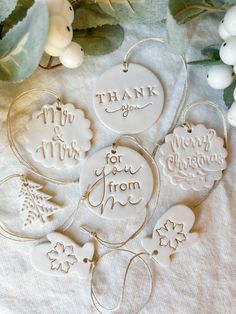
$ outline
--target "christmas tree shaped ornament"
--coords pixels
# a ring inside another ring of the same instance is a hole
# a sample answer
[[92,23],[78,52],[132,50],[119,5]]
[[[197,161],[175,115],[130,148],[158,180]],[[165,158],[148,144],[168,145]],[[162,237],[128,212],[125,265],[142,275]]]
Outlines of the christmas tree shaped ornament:
[[171,183],[178,185],[185,190],[189,190],[191,189],[197,191],[207,188],[212,188],[214,183],[222,178],[222,171],[226,169],[227,163],[226,164],[227,151],[224,145],[224,140],[217,136],[216,130],[207,128],[201,124],[196,125],[186,122],[185,116],[191,107],[201,104],[205,104],[211,106],[219,112],[223,120],[225,135],[225,141],[227,141],[227,133],[224,116],[215,104],[210,102],[194,103],[185,109],[183,116],[183,122],[182,126],[176,127],[173,132],[165,137],[165,143],[161,145],[159,149],[161,157],[160,156],[160,161],[163,167],[164,174],[169,177]]
[[146,159],[136,151],[130,148],[122,146],[110,146],[100,150],[87,160],[81,172],[80,181],[81,193],[86,196],[85,201],[88,208],[101,217],[112,219],[124,219],[128,217],[136,216],[140,211],[144,209],[152,196],[154,183],[152,171]]
[[26,148],[34,160],[40,163],[45,167],[50,168],[55,168],[59,170],[76,166],[81,160],[85,158],[86,153],[91,147],[92,132],[90,129],[90,121],[84,117],[84,114],[82,110],[75,108],[73,104],[63,104],[59,101],[57,101],[52,104],[46,104],[38,111],[34,112],[31,119],[26,126],[27,131],[25,135]]
[[[144,131],[152,126],[159,118],[162,112],[164,103],[164,91],[160,80],[148,69],[143,66],[136,64],[128,64],[127,60],[129,55],[134,48],[140,44],[147,41],[154,40],[164,44],[164,40],[157,38],[147,38],[137,43],[130,48],[124,58],[123,64],[117,65],[108,70],[100,76],[95,87],[93,99],[95,111],[98,117],[105,126],[118,133],[123,134],[135,134]],[[183,58],[181,58],[186,72],[186,64]],[[186,85],[185,83],[183,95],[185,99]],[[180,107],[182,107],[183,99],[181,101]]]
[[68,275],[72,273],[76,275],[77,274],[80,278],[84,278],[88,277],[92,268],[93,264],[94,246],[92,242],[87,243],[81,247],[76,243],[66,236],[58,232],[54,232],[47,235],[45,240],[43,240],[36,245],[33,249],[31,258],[33,267],[39,271],[49,275],[56,276],[64,276]]
[[19,195],[20,199],[22,199],[22,205],[21,212],[26,215],[24,226],[25,228],[35,222],[45,223],[52,220],[54,215],[60,208],[60,207],[51,201],[52,197],[44,192],[42,190],[42,186],[35,182],[24,177],[22,179],[22,183]]
[[147,238],[143,239],[142,244],[144,248],[152,257],[155,261],[164,266],[168,266],[170,263],[170,256],[176,253],[184,250],[192,246],[198,239],[198,233],[191,233],[190,231],[193,226],[195,219],[194,214],[191,209],[184,205],[177,205],[170,208],[158,221],[153,231],[152,238]]

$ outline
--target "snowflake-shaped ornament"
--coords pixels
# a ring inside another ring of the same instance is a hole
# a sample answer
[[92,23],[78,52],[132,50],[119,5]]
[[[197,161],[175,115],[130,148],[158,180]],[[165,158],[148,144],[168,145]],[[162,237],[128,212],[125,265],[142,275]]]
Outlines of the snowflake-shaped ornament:
[[160,241],[160,245],[164,246],[168,246],[168,244],[171,248],[176,249],[180,243],[186,240],[186,236],[183,232],[183,224],[174,224],[172,221],[168,220],[167,220],[163,227],[159,229],[156,230],[156,231],[159,235],[161,237]]
[[160,218],[155,227],[153,233],[152,238],[147,238],[143,239],[142,244],[145,250],[153,257],[155,261],[162,265],[167,266],[170,264],[170,256],[175,253],[182,251],[191,246],[195,243],[198,238],[198,234],[190,232],[195,220],[195,216],[191,209],[184,205],[177,205],[172,207]]
[[64,276],[73,273],[78,275],[79,277],[84,278],[88,277],[93,265],[94,246],[92,242],[87,243],[81,247],[75,242],[66,236],[58,232],[54,232],[47,235],[47,241],[39,244],[33,249],[32,256],[32,263],[35,269],[46,274],[57,276]]
[[54,249],[47,253],[48,256],[51,261],[51,267],[52,271],[54,269],[63,271],[67,273],[72,265],[76,262],[77,262],[77,259],[75,255],[74,254],[74,249],[72,245],[68,246],[66,246],[59,242],[57,242],[54,248]]

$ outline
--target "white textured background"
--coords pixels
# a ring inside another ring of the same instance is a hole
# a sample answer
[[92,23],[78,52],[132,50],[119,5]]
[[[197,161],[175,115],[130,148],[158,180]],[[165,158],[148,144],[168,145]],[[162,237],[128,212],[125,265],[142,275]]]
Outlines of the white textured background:
[[[153,272],[154,288],[151,300],[141,313],[156,314],[174,314],[216,313],[223,314],[236,313],[236,210],[235,183],[236,165],[234,161],[236,136],[235,130],[231,128],[229,132],[229,163],[225,176],[216,189],[202,205],[194,209],[196,220],[194,230],[200,232],[200,241],[192,248],[175,256],[169,268],[163,268],[149,260]],[[76,104],[85,110],[87,117],[91,119],[94,133],[93,147],[90,154],[102,147],[112,143],[116,135],[103,127],[95,116],[92,104],[92,90],[99,75],[111,66],[118,64],[129,47],[140,39],[153,36],[161,36],[165,34],[164,26],[125,26],[126,37],[122,47],[113,53],[102,57],[86,57],[84,63],[79,69],[71,70],[63,68],[47,71],[39,69],[27,80],[21,84],[0,83],[0,152],[1,178],[12,173],[26,171],[15,158],[9,148],[6,135],[6,116],[9,102],[21,92],[31,88],[46,87],[56,91],[65,100]],[[89,296],[89,282],[80,280],[76,275],[63,278],[49,277],[35,271],[30,264],[30,255],[32,244],[19,244],[0,238],[0,314],[79,314],[96,313],[91,304]],[[181,66],[177,58],[169,54],[166,49],[156,43],[146,43],[131,56],[131,60],[146,66],[159,76],[165,88],[166,102],[162,117],[152,129],[138,136],[149,151],[165,133],[171,122],[181,94],[183,78],[180,74]],[[123,241],[141,222],[144,216],[120,223],[111,223],[97,218],[82,207],[76,221],[68,233],[81,244],[89,239],[79,231],[79,224],[84,223],[98,230],[102,236],[113,241]],[[129,256],[117,253],[102,264],[96,280],[98,291],[103,291],[103,299],[107,305],[114,305],[121,282],[122,275]],[[181,193],[180,189],[170,185],[165,179],[161,191],[161,200],[152,221],[142,234],[128,247],[141,252],[140,238],[151,233],[156,220],[170,205],[182,202],[191,206],[203,196],[198,193]],[[142,264],[136,262],[129,275],[124,304],[119,313],[135,313],[147,296],[148,278]],[[20,205],[17,199],[19,185],[14,181],[1,187],[0,194],[0,219],[12,229],[19,232],[23,217],[19,213]],[[199,99],[211,99],[223,106],[221,93],[210,89],[205,81],[206,69],[202,67],[189,67],[190,87],[188,102]],[[204,16],[196,30],[187,53],[188,60],[200,57],[200,47],[220,41],[216,34],[217,21]],[[80,195],[78,186],[59,187],[51,185],[50,187],[67,206],[59,215],[55,225],[41,231],[36,229],[35,233],[42,234],[61,224],[73,209]],[[222,136],[222,129],[216,113],[210,109],[201,107],[194,111],[191,117],[193,121],[202,121],[208,126],[215,127]],[[14,124],[19,121],[15,117]],[[99,254],[104,250],[99,249]],[[23,103],[22,108],[27,105]]]

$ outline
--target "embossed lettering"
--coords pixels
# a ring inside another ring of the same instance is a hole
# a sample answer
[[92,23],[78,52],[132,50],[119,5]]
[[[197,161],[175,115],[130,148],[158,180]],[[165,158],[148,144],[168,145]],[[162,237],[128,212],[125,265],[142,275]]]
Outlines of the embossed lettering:
[[[123,156],[113,153],[108,152],[105,156],[105,165],[100,169],[95,169],[94,174],[97,179],[95,181],[89,189],[87,199],[90,206],[95,208],[99,208],[101,214],[103,214],[105,209],[108,210],[113,210],[116,205],[123,207],[129,204],[134,206],[138,204],[142,201],[142,197],[138,196],[137,197],[129,195],[127,195],[127,201],[121,201],[118,199],[118,193],[123,193],[131,191],[140,190],[141,188],[140,182],[136,180],[127,181],[115,182],[115,178],[119,173],[123,178],[122,173],[129,174],[131,178],[140,171],[142,167],[134,168],[131,166],[123,165],[119,165],[122,161]],[[98,197],[97,195],[97,191],[99,191]],[[125,175],[124,178],[128,178]],[[114,177],[114,180],[110,179]],[[95,195],[97,197],[92,197]],[[113,195],[110,195],[111,192]],[[116,192],[117,196],[115,196]]]
[[51,123],[55,123],[57,119],[58,119],[57,123],[61,126],[65,126],[67,122],[68,123],[73,123],[74,119],[75,118],[73,113],[71,113],[66,109],[65,109],[62,107],[61,106],[59,111],[55,106],[51,105],[50,106],[46,105],[47,106],[43,106],[37,117],[39,120],[40,116],[42,116],[44,124]]

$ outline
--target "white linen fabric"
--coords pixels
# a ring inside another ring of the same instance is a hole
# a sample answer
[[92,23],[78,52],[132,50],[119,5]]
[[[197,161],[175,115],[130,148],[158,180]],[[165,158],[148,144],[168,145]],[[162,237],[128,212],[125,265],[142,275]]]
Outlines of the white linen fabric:
[[[184,252],[175,255],[169,268],[164,268],[148,259],[153,273],[154,288],[150,301],[140,313],[158,314],[230,314],[236,313],[236,198],[234,181],[236,172],[235,153],[236,132],[234,128],[229,128],[229,148],[228,167],[224,177],[215,190],[201,205],[193,209],[197,219],[193,230],[200,232],[200,240],[191,248]],[[64,100],[80,106],[91,120],[94,134],[93,145],[89,155],[101,148],[111,144],[117,135],[104,127],[97,119],[92,104],[92,93],[95,82],[105,70],[121,62],[126,51],[131,45],[144,38],[158,36],[165,36],[165,24],[161,23],[157,25],[125,25],[125,41],[118,50],[105,56],[95,57],[86,57],[82,66],[74,71],[63,67],[48,71],[38,68],[30,78],[20,84],[0,83],[0,156],[1,178],[12,173],[25,171],[10,150],[6,134],[6,116],[10,101],[18,94],[32,88],[49,88],[62,96]],[[43,275],[32,268],[30,261],[31,244],[15,243],[0,237],[0,314],[83,314],[96,313],[89,296],[89,281],[79,279],[76,275],[60,278]],[[145,66],[152,70],[161,80],[165,89],[165,106],[160,120],[149,130],[138,136],[144,147],[151,151],[167,130],[172,121],[181,96],[183,85],[183,73],[179,59],[168,52],[166,48],[160,44],[150,42],[138,47],[132,55],[130,60]],[[101,236],[112,241],[118,242],[123,240],[136,229],[143,219],[144,213],[134,219],[111,223],[94,216],[83,205],[74,223],[67,233],[81,245],[90,238],[79,230],[79,225],[84,224],[98,231]],[[124,270],[131,255],[116,251],[102,260],[94,277],[98,295],[107,306],[114,306],[120,289]],[[156,221],[172,204],[181,203],[192,206],[204,196],[200,193],[183,192],[178,188],[173,186],[162,175],[163,183],[159,205],[149,224],[136,240],[129,244],[128,248],[138,252],[143,250],[140,243],[140,238],[151,234]],[[118,313],[136,313],[147,297],[149,286],[148,275],[142,263],[136,260],[129,273],[124,302]],[[16,180],[0,187],[0,219],[13,230],[20,232],[22,217],[19,213],[19,203],[17,196],[19,185]],[[187,54],[187,60],[201,58],[200,49],[209,44],[214,44],[220,40],[217,34],[218,20],[205,15],[195,28]],[[223,108],[222,92],[211,89],[206,82],[206,68],[199,66],[189,66],[190,85],[188,103],[200,99],[209,99],[215,101]],[[58,227],[74,208],[80,195],[78,185],[56,186],[52,184],[50,188],[65,205],[65,209],[58,214],[57,225]],[[191,122],[201,122],[216,129],[218,134],[223,136],[221,122],[214,110],[204,107],[198,107],[191,112]],[[37,235],[43,235],[51,230],[45,228]],[[98,255],[107,250],[98,247]],[[14,124],[18,119],[16,115]]]

